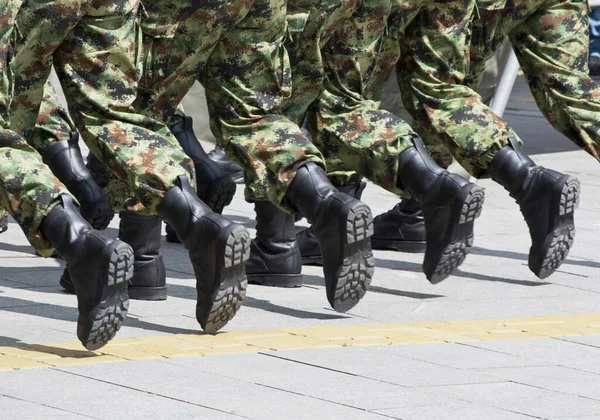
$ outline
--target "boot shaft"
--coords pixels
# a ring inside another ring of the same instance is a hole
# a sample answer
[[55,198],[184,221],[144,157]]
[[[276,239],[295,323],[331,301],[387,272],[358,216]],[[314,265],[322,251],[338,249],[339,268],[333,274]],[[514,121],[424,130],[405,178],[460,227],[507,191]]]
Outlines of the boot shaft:
[[255,203],[256,223],[256,238],[263,243],[268,243],[272,242],[285,243],[295,242],[295,228],[294,223],[295,219],[293,215],[288,214],[273,204],[267,201],[259,201]]
[[170,127],[170,131],[171,131],[186,154],[188,156],[196,163],[201,161],[210,160],[196,136],[193,130],[193,119],[189,116],[184,116],[182,121]]
[[363,192],[366,187],[367,183],[364,181],[360,181],[355,183],[351,183],[343,186],[336,186],[339,192],[341,192],[351,196],[359,200],[361,200]]
[[119,239],[128,244],[133,248],[136,259],[142,256],[158,256],[160,251],[161,241],[161,219],[157,216],[150,216],[140,215],[134,212],[125,211],[120,213]]
[[78,188],[80,184],[87,182],[93,182],[90,172],[85,165],[81,152],[78,145],[78,133],[71,133],[71,137],[69,141],[64,140],[56,143],[51,146],[42,153],[42,157],[43,161],[52,171],[67,187],[71,191]]
[[522,200],[528,185],[536,172],[543,168],[536,166],[535,162],[524,153],[520,149],[515,139],[511,138],[508,145],[502,148],[495,156],[488,168],[487,172],[493,180],[497,182],[501,185],[508,191],[510,195],[518,201]]
[[397,184],[399,188],[409,191],[414,198],[420,202],[422,202],[429,189],[438,178],[447,171],[439,166],[427,153],[421,139],[416,137],[413,141],[415,146],[405,150],[398,157],[398,175]]
[[297,170],[296,174],[290,185],[286,196],[289,200],[304,216],[312,225],[317,218],[320,207],[323,201],[330,196],[339,192],[330,182],[322,168],[313,162],[308,162]]
[[79,253],[76,244],[81,237],[92,231],[91,227],[78,212],[70,196],[66,195],[61,195],[59,199],[60,203],[55,206],[46,216],[43,220],[40,226],[40,232],[46,237],[61,256],[68,262],[71,258]]

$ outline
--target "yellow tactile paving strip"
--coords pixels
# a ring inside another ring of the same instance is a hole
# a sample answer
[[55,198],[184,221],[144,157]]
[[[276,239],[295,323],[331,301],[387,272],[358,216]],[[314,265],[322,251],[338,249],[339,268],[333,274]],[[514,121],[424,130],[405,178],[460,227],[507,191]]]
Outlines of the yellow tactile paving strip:
[[137,360],[195,356],[205,356],[229,354],[254,353],[267,350],[274,351],[331,347],[461,342],[587,335],[600,334],[600,312],[590,314],[563,315],[485,320],[460,320],[437,322],[420,322],[404,324],[384,324],[345,326],[325,326],[239,331],[222,333],[215,336],[198,334],[184,334],[117,338],[98,351],[92,352],[86,351],[79,342],[35,344],[15,347],[0,347],[0,370],[7,370],[88,364]]

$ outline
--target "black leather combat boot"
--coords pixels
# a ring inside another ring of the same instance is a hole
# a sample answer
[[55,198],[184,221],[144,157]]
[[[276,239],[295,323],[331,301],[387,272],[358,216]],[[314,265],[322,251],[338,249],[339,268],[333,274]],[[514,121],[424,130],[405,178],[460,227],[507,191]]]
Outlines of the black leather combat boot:
[[73,132],[69,141],[60,141],[51,146],[42,153],[43,162],[50,168],[55,175],[79,201],[81,214],[86,221],[95,229],[102,230],[106,228],[114,216],[114,212],[107,202],[102,190],[94,180],[84,162],[78,144],[79,133]]
[[434,284],[446,279],[465,259],[471,248],[473,241],[474,220],[480,215],[484,199],[484,189],[476,184],[472,183],[457,175],[451,173],[437,165],[426,152],[421,140],[417,138],[414,141],[415,146],[404,151],[398,156],[398,186],[406,190],[422,204],[424,222],[426,227],[426,248],[423,266],[423,270],[430,282]]
[[92,228],[78,213],[69,196],[63,195],[60,203],[53,208],[40,224],[40,232],[46,237],[68,265],[73,281],[78,301],[79,316],[77,330],[78,337],[87,350],[95,350],[105,345],[117,332],[126,316],[129,303],[127,291],[127,284],[133,273],[133,252],[128,245]]
[[[322,266],[322,256],[319,241],[312,228],[310,227],[298,232],[296,236],[302,257],[302,265],[311,265]],[[363,192],[367,185],[365,181],[361,181],[342,186],[336,186],[336,189],[340,192],[360,200]]]
[[[193,122],[191,117],[185,116],[182,121],[172,126],[170,130],[178,141],[185,153],[193,160],[196,173],[197,194],[199,198],[215,212],[221,214],[225,206],[230,204],[235,194],[236,188],[235,182],[225,173],[222,171],[221,166],[209,158],[193,131]],[[166,241],[172,243],[181,243],[173,228],[168,223],[166,226]]]
[[373,231],[371,211],[365,204],[348,195],[339,192],[331,184],[322,168],[310,161],[299,168],[288,189],[286,197],[306,218],[312,226],[321,246],[323,257],[323,267],[328,301],[337,312],[346,312],[358,303],[366,292],[374,273],[374,258],[371,250],[370,239]]
[[405,198],[390,210],[385,213],[379,215],[374,218],[374,234],[371,240],[373,249],[384,250],[391,250],[403,252],[416,253],[424,252],[426,249],[426,236],[425,223],[421,206],[419,202],[412,198]]
[[529,228],[532,242],[528,264],[532,272],[541,279],[547,278],[560,266],[567,256],[575,238],[574,213],[579,204],[580,184],[576,178],[536,165],[528,156],[521,151],[515,139],[509,139],[509,144],[498,151],[487,170],[492,179],[502,185],[517,202]]
[[[145,216],[130,212],[120,212],[119,239],[132,247],[134,254],[134,268],[133,275],[128,284],[128,291],[130,299],[139,300],[165,300],[167,296],[166,276],[164,264],[162,257],[159,253],[161,238],[161,222],[158,216]],[[65,290],[71,293],[76,293],[67,267],[61,276],[60,283]]]
[[302,287],[302,268],[300,250],[297,243],[294,225],[294,215],[289,215],[268,201],[260,201],[255,203],[256,221],[256,238],[252,240],[249,259],[246,263],[246,272],[249,283],[277,287]]
[[177,185],[169,190],[158,208],[158,215],[173,227],[181,241],[189,252],[189,257],[195,272],[197,293],[196,317],[203,329],[209,333],[215,333],[231,320],[241,305],[246,292],[247,282],[244,263],[249,258],[250,238],[245,228],[214,212],[198,198],[195,192],[190,186],[187,177],[180,176],[177,181]]
[[213,162],[205,152],[195,135],[193,129],[192,117],[185,116],[181,122],[169,128],[178,141],[185,153],[193,160],[196,172],[197,190],[198,197],[215,212],[221,214],[223,210],[232,200],[236,190],[236,185],[227,174],[222,171],[220,166]]
[[217,145],[213,150],[208,153],[209,158],[219,166],[222,172],[231,178],[234,183],[238,184],[244,184],[244,172],[243,168],[228,158],[223,148]]

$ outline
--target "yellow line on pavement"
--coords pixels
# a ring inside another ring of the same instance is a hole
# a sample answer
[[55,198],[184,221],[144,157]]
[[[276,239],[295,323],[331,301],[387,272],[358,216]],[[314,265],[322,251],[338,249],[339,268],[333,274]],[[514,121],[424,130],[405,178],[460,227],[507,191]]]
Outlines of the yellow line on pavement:
[[590,314],[562,315],[485,320],[461,320],[399,324],[381,324],[342,326],[322,326],[224,332],[216,335],[186,334],[143,336],[132,338],[116,338],[100,350],[92,352],[85,350],[79,342],[49,343],[0,348],[0,370],[8,370],[89,364],[163,358],[235,354],[331,347],[441,343],[589,335],[600,334],[600,312]]

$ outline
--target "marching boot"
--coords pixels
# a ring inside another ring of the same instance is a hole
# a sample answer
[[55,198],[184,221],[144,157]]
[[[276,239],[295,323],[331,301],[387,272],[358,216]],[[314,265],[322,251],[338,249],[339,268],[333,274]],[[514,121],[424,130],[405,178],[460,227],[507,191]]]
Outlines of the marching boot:
[[252,241],[250,249],[250,257],[246,264],[246,272],[249,283],[277,287],[302,287],[302,268],[300,251],[296,239],[294,224],[294,215],[289,215],[268,201],[260,201],[255,203],[256,221],[256,238]]
[[157,301],[167,299],[166,273],[162,255],[160,255],[161,237],[161,219],[157,216],[150,216],[140,215],[134,212],[120,212],[120,218],[119,239],[130,245],[134,252],[134,274],[128,287],[129,299]]
[[422,210],[420,203],[413,198],[405,198],[393,208],[385,213],[379,215],[374,218],[374,234],[371,241],[373,249],[382,250],[392,250],[401,252],[416,253],[420,253],[426,251],[426,236],[425,223]]
[[196,172],[197,188],[198,197],[215,212],[221,214],[223,210],[232,200],[236,190],[236,186],[229,176],[222,171],[220,167],[208,157],[194,133],[192,125],[192,118],[186,115],[183,120],[170,128],[171,131],[178,141],[185,153],[193,160]]
[[[129,299],[138,300],[166,300],[167,294],[166,277],[164,263],[162,257],[159,253],[161,238],[161,220],[156,216],[145,216],[132,212],[125,211],[120,213],[119,239],[132,247],[134,254],[134,266],[133,275],[128,284]],[[61,286],[68,292],[75,293],[68,266],[64,271],[60,281]]]
[[371,250],[370,239],[373,232],[371,211],[368,206],[358,200],[335,189],[329,181],[323,169],[312,162],[308,162],[299,168],[288,189],[286,197],[304,216],[311,224],[321,246],[325,281],[328,301],[337,312],[346,312],[357,304],[366,292],[374,273],[374,258]]
[[[309,227],[297,233],[296,237],[302,257],[302,265],[309,265],[322,266],[323,264],[322,260],[321,247],[312,227]],[[346,194],[360,200],[363,192],[367,185],[365,181],[358,181],[360,182],[353,183],[343,186],[336,186],[337,190],[342,193]]]
[[114,212],[108,204],[100,187],[96,183],[84,163],[78,144],[79,133],[72,131],[70,140],[57,142],[51,146],[42,153],[43,162],[50,168],[55,175],[79,201],[82,217],[95,229],[102,230],[106,228],[114,216]]
[[217,145],[213,150],[208,153],[209,158],[216,164],[220,167],[221,171],[228,176],[237,184],[244,184],[244,172],[243,168],[228,158],[223,148]]
[[206,333],[215,333],[231,320],[241,305],[246,292],[247,284],[244,263],[249,258],[250,238],[245,228],[214,212],[200,200],[190,185],[187,177],[179,176],[176,185],[168,191],[158,208],[158,215],[173,227],[181,241],[189,252],[189,257],[195,272],[197,293],[196,318]]
[[532,272],[541,279],[547,278],[560,266],[567,256],[575,238],[574,213],[579,204],[580,184],[576,178],[536,165],[529,157],[520,150],[517,141],[511,138],[508,145],[502,148],[496,155],[488,168],[488,173],[492,179],[502,185],[517,202],[529,228],[532,244],[530,250],[528,264]]
[[423,268],[427,278],[431,283],[436,284],[448,277],[464,260],[472,247],[474,220],[480,215],[484,199],[484,189],[438,166],[426,152],[421,139],[417,138],[414,141],[415,147],[404,150],[398,157],[398,186],[406,190],[421,203],[426,231],[426,247]]
[[129,302],[127,291],[127,284],[133,273],[133,252],[128,245],[92,228],[79,214],[69,196],[62,195],[59,204],[55,206],[43,220],[40,226],[40,232],[46,237],[68,265],[72,278],[78,301],[79,315],[77,329],[78,338],[88,350],[95,350],[105,345],[116,334],[127,314]]

